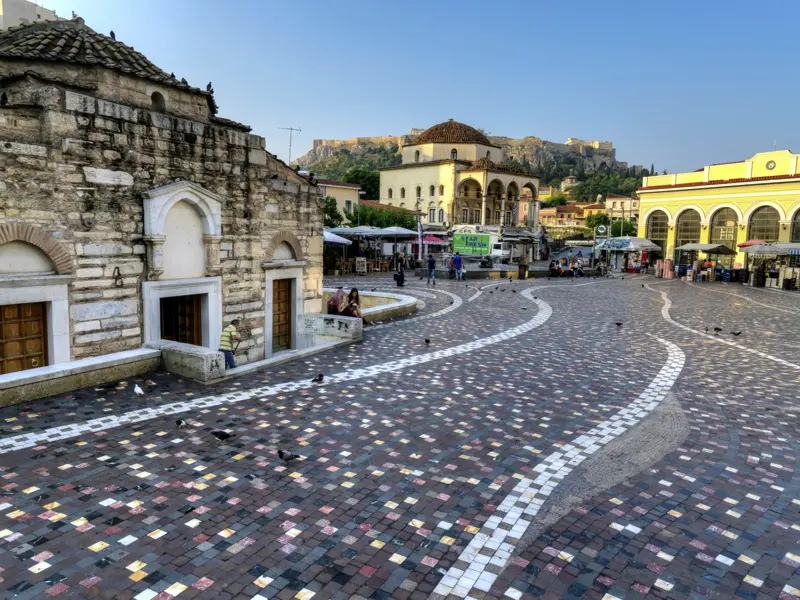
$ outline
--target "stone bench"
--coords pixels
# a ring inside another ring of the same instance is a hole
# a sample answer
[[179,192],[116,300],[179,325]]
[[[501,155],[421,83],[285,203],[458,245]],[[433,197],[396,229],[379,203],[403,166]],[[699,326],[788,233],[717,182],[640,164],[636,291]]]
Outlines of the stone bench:
[[203,382],[218,379],[225,375],[225,364],[222,352],[204,347],[177,342],[163,340],[146,344],[146,347],[161,350],[162,368],[167,372]]

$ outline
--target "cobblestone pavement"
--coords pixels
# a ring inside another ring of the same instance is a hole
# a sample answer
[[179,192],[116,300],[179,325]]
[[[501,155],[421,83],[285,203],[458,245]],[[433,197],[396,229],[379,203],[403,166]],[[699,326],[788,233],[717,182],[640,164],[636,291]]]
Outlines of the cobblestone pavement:
[[[293,598],[584,598],[588,599],[689,598],[800,598],[800,493],[796,471],[800,377],[800,296],[721,284],[694,285],[643,277],[612,280],[438,283],[434,289],[411,277],[404,291],[426,302],[418,315],[365,329],[365,341],[206,388],[161,372],[0,410],[0,598],[236,599]],[[326,281],[326,285],[390,289],[393,281],[384,276]],[[225,444],[210,436],[211,429],[228,429],[237,435]],[[278,447],[303,455],[287,465],[275,456]],[[133,396],[136,383],[147,391],[144,399]],[[326,375],[321,385],[308,381],[319,372]],[[190,422],[184,430],[175,427],[178,416]]]

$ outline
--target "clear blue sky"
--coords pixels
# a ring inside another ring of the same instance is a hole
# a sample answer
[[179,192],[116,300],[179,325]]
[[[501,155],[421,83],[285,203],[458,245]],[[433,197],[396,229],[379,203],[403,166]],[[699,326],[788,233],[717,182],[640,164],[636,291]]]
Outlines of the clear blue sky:
[[663,2],[632,0],[546,2],[542,0],[504,1],[425,1],[311,0],[302,3],[267,0],[39,0],[65,17],[75,10],[94,29],[106,33],[113,29],[118,39],[139,49],[161,68],[202,88],[211,79],[222,116],[245,122],[266,138],[269,150],[286,159],[289,133],[278,129],[283,125],[303,128],[294,139],[293,158],[309,149],[313,139],[398,134],[453,118],[498,135],[517,137],[532,135],[559,142],[571,137],[614,141],[618,159],[675,172],[747,157],[776,146],[800,152],[800,82],[797,55],[797,28],[800,21],[800,1],[674,0]]

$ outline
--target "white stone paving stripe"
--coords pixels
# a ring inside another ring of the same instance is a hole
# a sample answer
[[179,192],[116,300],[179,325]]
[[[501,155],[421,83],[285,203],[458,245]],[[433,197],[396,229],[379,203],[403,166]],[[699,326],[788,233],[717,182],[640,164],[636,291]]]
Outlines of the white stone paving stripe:
[[745,295],[708,288],[703,286],[699,286],[691,282],[687,282],[689,286],[705,291],[724,294],[738,297],[743,299],[752,304],[758,305],[777,311],[795,314],[800,314],[800,309],[785,308],[767,304],[752,299],[752,298]]
[[482,294],[482,290],[486,289],[490,287],[511,283],[507,280],[498,281],[496,282],[481,286],[476,293],[472,296],[468,298],[468,303],[478,298]]
[[[11,452],[50,442],[72,438],[86,433],[111,429],[156,418],[179,414],[202,408],[261,398],[318,386],[307,379],[244,390],[235,391],[220,395],[166,404],[156,407],[141,409],[118,415],[103,417],[84,422],[50,428],[38,433],[27,433],[0,439],[0,454]],[[538,305],[538,312],[532,319],[520,325],[491,336],[472,341],[461,345],[409,357],[402,359],[351,370],[325,376],[323,385],[374,377],[383,373],[398,371],[410,367],[475,351],[513,338],[528,332],[544,324],[552,314],[551,306],[542,300],[532,300]],[[532,291],[540,288],[530,288],[526,291],[529,298]]]
[[[631,404],[600,424],[544,458],[532,471],[539,474],[535,479],[523,478],[504,499],[492,515],[459,556],[457,560],[470,564],[470,569],[466,572],[451,566],[433,593],[466,597],[472,589],[488,592],[498,575],[485,570],[488,563],[506,568],[514,548],[557,485],[586,459],[605,445],[636,425],[662,402],[676,381],[684,365],[685,356],[678,346],[666,340],[650,335],[666,347],[668,356],[665,364],[650,384]],[[490,563],[475,560],[479,553],[490,558]]]
[[663,317],[668,323],[714,342],[727,345],[736,348],[741,351],[750,353],[793,369],[800,369],[800,365],[785,360],[754,349],[733,342],[716,335],[711,335],[691,328],[672,319],[669,310],[672,304],[666,292],[654,289],[650,284],[645,284],[646,288],[662,295],[664,302],[661,312]]

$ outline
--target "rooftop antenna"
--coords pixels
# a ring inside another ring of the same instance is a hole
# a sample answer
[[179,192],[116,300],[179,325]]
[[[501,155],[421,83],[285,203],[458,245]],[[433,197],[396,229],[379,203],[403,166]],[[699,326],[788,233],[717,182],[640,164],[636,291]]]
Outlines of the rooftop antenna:
[[289,154],[287,162],[288,165],[291,161],[291,155],[292,139],[292,135],[294,131],[300,132],[303,131],[299,128],[287,127],[280,127],[278,128],[284,130],[288,130],[290,131],[289,138],[290,136],[289,143]]

